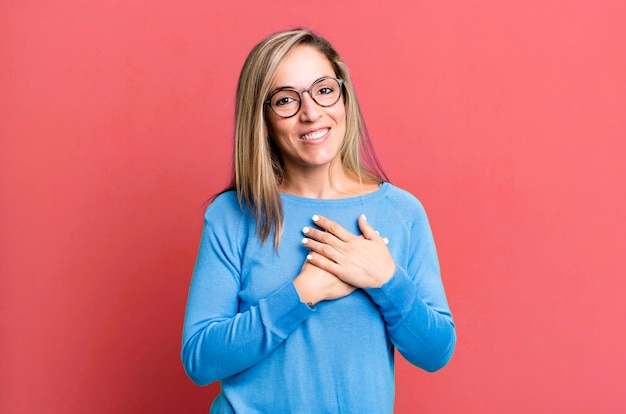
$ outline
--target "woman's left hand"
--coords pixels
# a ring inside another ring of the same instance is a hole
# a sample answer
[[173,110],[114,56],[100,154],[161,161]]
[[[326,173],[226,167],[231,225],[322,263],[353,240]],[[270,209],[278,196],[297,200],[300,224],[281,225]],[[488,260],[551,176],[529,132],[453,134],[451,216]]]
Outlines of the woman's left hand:
[[376,231],[367,221],[364,215],[359,216],[358,223],[362,235],[353,234],[332,220],[316,215],[312,221],[323,230],[310,227],[304,227],[303,232],[306,236],[303,240],[303,244],[311,250],[307,260],[314,265],[333,274],[345,282],[357,288],[364,288],[379,287],[386,283],[393,275],[395,271],[395,263],[386,245],[387,240],[380,236]]

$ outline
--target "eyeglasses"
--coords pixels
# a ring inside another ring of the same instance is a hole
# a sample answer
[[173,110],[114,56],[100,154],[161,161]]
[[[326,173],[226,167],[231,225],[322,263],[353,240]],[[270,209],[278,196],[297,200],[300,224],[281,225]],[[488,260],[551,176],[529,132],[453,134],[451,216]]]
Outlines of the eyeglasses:
[[273,92],[264,103],[268,105],[276,115],[282,118],[289,118],[297,114],[300,109],[303,98],[301,94],[308,92],[312,100],[318,105],[322,107],[329,107],[337,103],[341,96],[343,87],[344,80],[331,77],[324,77],[317,80],[307,89],[298,90],[288,87],[281,88]]

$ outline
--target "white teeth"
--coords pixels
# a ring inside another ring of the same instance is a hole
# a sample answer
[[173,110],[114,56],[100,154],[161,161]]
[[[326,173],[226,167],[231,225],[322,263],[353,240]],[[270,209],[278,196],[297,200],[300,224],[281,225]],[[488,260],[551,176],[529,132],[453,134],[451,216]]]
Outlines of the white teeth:
[[302,135],[300,138],[304,140],[312,140],[317,139],[323,137],[327,133],[329,129],[325,128],[305,135]]

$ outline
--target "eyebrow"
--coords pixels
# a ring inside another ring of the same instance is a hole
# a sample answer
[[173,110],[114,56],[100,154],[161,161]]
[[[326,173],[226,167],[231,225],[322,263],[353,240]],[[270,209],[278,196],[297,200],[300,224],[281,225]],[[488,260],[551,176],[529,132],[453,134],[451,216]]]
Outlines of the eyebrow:
[[[281,86],[275,88],[269,92],[269,96],[275,93],[276,92],[283,90],[288,90],[286,89],[300,91],[301,89],[296,88],[292,86]],[[312,82],[309,86],[310,87],[311,86],[320,80],[326,78],[333,78],[336,76],[327,75],[323,75]],[[309,88],[305,88],[304,90],[308,89]]]

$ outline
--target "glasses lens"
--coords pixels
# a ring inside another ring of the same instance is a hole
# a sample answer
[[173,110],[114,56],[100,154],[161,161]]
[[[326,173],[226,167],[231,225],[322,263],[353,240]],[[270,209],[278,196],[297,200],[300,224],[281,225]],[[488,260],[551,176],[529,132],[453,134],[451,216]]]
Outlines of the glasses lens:
[[338,100],[341,94],[341,88],[339,82],[335,79],[331,78],[323,79],[312,86],[311,91],[312,98],[321,106],[327,107],[335,104]]
[[280,116],[284,117],[288,117],[294,115],[299,109],[300,104],[300,100],[298,92],[291,90],[282,90],[277,92],[270,98],[270,104],[275,113]]

